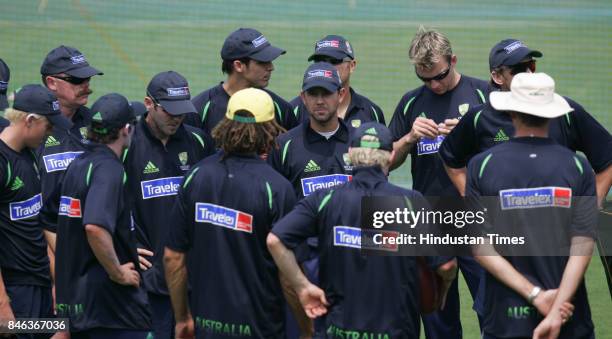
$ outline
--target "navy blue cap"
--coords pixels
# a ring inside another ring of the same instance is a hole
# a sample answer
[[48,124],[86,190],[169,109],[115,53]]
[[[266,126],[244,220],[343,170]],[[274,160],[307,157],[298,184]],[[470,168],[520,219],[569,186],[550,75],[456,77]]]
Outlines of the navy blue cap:
[[510,66],[518,64],[523,60],[529,57],[541,57],[544,55],[539,51],[529,49],[522,41],[514,39],[505,39],[496,44],[490,51],[489,60],[490,70],[498,68],[501,66]]
[[[374,122],[363,123],[359,128],[354,130],[352,136],[351,135],[350,147],[361,147],[385,150],[388,151],[393,151],[393,138],[389,129],[382,124]],[[375,138],[366,138],[369,140],[363,140],[365,136],[370,136]]]
[[13,104],[13,108],[22,112],[38,114],[47,118],[51,124],[62,129],[67,129],[72,126],[71,122],[61,114],[59,101],[56,96],[48,89],[42,85],[34,84],[24,85],[19,91],[16,92]]
[[93,114],[92,116],[91,129],[98,134],[108,134],[111,130],[124,127],[127,124],[136,120],[136,116],[132,107],[127,99],[122,95],[115,93],[110,93],[101,97],[92,105],[91,110]]
[[191,101],[189,86],[187,80],[180,74],[173,71],[160,72],[152,78],[147,88],[147,95],[153,99],[158,104],[162,106],[165,111],[172,115],[180,115],[188,113],[196,113],[196,110]]
[[72,47],[61,45],[48,53],[41,67],[40,73],[43,75],[52,75],[64,73],[77,78],[88,78],[97,75],[102,75],[105,74],[95,68],[90,66],[85,57],[80,51]]
[[315,43],[315,51],[308,59],[309,62],[315,59],[319,56],[324,56],[333,58],[339,60],[341,60],[347,57],[354,59],[354,53],[352,48],[349,42],[344,37],[337,35],[328,35]]
[[147,109],[143,102],[139,101],[131,101],[130,104],[132,107],[136,116],[138,117],[143,115],[149,111]]
[[286,53],[286,51],[277,47],[271,45],[265,36],[257,30],[249,28],[241,28],[231,33],[225,40],[221,52],[221,56],[223,60],[234,60],[247,57],[254,60],[262,62],[271,62],[281,55]]
[[8,84],[10,79],[10,70],[7,64],[0,58],[0,111],[1,111],[9,107],[7,97]]
[[310,65],[305,71],[302,86],[302,90],[305,91],[315,87],[321,87],[331,92],[337,92],[341,87],[341,81],[337,69],[332,64],[325,62],[317,62]]

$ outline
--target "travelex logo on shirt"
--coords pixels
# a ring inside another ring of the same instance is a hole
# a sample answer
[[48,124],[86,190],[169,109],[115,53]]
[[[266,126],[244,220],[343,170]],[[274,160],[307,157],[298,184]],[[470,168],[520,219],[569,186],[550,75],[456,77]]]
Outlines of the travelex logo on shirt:
[[334,239],[333,246],[348,247],[358,249],[381,250],[385,251],[398,252],[398,244],[395,243],[391,244],[383,241],[379,241],[378,244],[374,241],[375,236],[378,235],[383,238],[396,238],[399,236],[399,232],[395,231],[387,231],[366,229],[362,229],[357,227],[343,226],[333,226],[333,233]]
[[14,221],[17,220],[33,217],[38,215],[40,210],[42,207],[42,196],[40,193],[26,200],[18,202],[11,202],[9,205],[10,215],[10,219]]
[[170,177],[155,179],[154,180],[142,181],[141,183],[142,199],[148,199],[166,196],[177,195],[180,184],[183,178],[181,175],[176,177]]
[[247,213],[236,210],[213,204],[207,203],[201,203],[197,202],[195,206],[195,222],[208,223],[238,231],[252,233],[253,216]]
[[436,138],[424,138],[426,137],[421,138],[417,144],[417,154],[419,155],[432,154],[437,153],[445,137],[439,134]]
[[78,218],[82,217],[81,203],[79,199],[74,198],[66,196],[61,196],[59,210],[58,215],[66,216],[73,218]]
[[66,152],[47,155],[43,157],[45,168],[48,173],[65,170],[72,161],[83,153],[83,151],[76,151],[72,152]]
[[502,210],[517,209],[552,207],[557,207],[570,208],[572,192],[570,188],[558,187],[538,187],[536,188],[512,189],[503,190],[499,192],[501,206]]
[[343,174],[334,174],[328,175],[314,177],[304,178],[301,179],[301,184],[304,197],[307,196],[318,190],[330,188],[339,185],[343,184],[352,180],[352,176]]

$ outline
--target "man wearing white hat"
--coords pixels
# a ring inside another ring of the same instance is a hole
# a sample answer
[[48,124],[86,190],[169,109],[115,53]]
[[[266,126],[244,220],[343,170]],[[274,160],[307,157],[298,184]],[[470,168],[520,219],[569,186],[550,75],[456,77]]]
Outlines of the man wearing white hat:
[[[547,240],[555,251],[547,256],[528,256],[523,252],[509,256],[496,243],[476,247],[475,257],[486,271],[484,282],[483,338],[593,338],[594,334],[586,290],[583,278],[592,254],[595,234],[595,223],[592,218],[596,213],[595,180],[593,170],[587,161],[548,137],[549,121],[573,110],[564,98],[554,92],[554,79],[543,73],[521,73],[514,76],[509,92],[493,92],[490,97],[491,105],[497,110],[506,112],[511,116],[515,131],[515,137],[476,156],[468,164],[466,192],[467,197],[498,197],[488,212],[492,226],[498,233],[502,223],[511,224],[527,234],[537,233],[550,224],[547,239],[528,237],[524,239],[527,248],[541,248]],[[549,215],[564,216],[551,222]],[[570,252],[560,252],[564,244]],[[582,249],[577,256],[576,248]]]

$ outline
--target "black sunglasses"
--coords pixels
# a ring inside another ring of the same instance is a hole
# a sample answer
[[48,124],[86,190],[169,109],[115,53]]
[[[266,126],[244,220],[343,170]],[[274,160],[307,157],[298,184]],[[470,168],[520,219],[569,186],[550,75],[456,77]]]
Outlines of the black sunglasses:
[[415,73],[420,80],[426,83],[429,82],[436,80],[434,81],[440,81],[446,78],[450,72],[451,66],[449,62],[449,65],[447,69],[436,75],[432,77],[423,77],[417,73],[415,68]]
[[317,58],[313,61],[318,62],[326,62],[331,64],[335,66],[351,60],[353,59],[347,57],[342,59],[337,59],[329,57],[323,57],[321,58]]
[[75,85],[79,85],[91,79],[89,78],[81,78],[70,76],[51,76],[54,78],[62,80],[70,83]]
[[526,72],[529,70],[533,73],[536,69],[536,61],[537,60],[534,59],[514,65],[510,66],[507,66],[510,71],[511,74],[514,75],[521,73]]

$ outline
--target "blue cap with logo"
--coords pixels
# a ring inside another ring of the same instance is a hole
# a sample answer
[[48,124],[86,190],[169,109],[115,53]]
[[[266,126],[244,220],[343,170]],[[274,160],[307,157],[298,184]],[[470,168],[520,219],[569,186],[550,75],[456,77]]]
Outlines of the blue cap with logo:
[[147,88],[147,95],[157,104],[161,105],[165,111],[172,115],[180,115],[188,113],[196,113],[196,110],[191,101],[189,86],[187,80],[179,73],[172,71],[160,72],[152,78]]
[[103,75],[103,73],[90,65],[84,55],[78,50],[72,47],[61,45],[48,53],[41,66],[40,74],[45,75],[54,75],[64,73],[77,78],[88,78],[97,75]]
[[522,41],[515,39],[505,39],[496,44],[490,51],[489,60],[490,70],[498,68],[502,66],[510,66],[518,64],[523,60],[529,57],[541,57],[544,55],[539,51],[529,49]]
[[281,55],[286,53],[286,51],[272,45],[263,34],[256,30],[251,28],[239,28],[239,29],[231,33],[225,40],[221,50],[221,56],[223,60],[234,60],[248,57],[251,59],[262,62],[271,62]]
[[62,115],[59,102],[56,96],[48,89],[42,85],[34,84],[24,85],[19,91],[16,92],[13,104],[13,108],[22,112],[38,114],[48,119],[51,124],[62,129],[66,129],[70,128],[72,124],[67,118]]
[[4,110],[4,109],[8,108],[7,94],[9,79],[10,81],[10,70],[7,64],[0,58],[0,111]]
[[98,134],[108,134],[111,130],[124,127],[126,124],[134,122],[136,118],[135,112],[130,103],[125,97],[117,93],[110,93],[101,97],[92,105],[91,109],[92,113],[91,129]]
[[310,65],[305,71],[302,86],[302,90],[305,91],[315,87],[321,87],[331,92],[337,92],[341,87],[341,81],[337,69],[332,64],[325,62],[317,62]]
[[374,122],[369,122],[363,124],[352,133],[350,144],[351,147],[361,147],[385,150],[391,152],[393,149],[393,138],[389,129],[382,124]]
[[337,35],[328,35],[315,43],[315,52],[308,58],[308,62],[314,60],[318,57],[330,57],[339,60],[349,57],[350,59],[354,59],[354,53],[352,48],[349,42],[344,37]]

